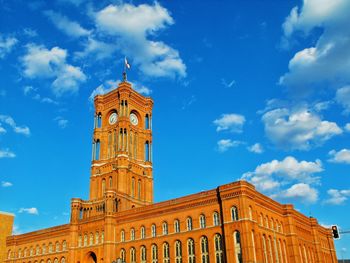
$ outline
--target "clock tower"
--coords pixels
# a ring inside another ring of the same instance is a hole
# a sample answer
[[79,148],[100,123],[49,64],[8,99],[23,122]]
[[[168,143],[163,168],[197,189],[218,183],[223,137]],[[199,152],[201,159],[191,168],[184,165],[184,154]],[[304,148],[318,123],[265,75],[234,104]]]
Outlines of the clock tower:
[[90,201],[104,199],[106,192],[115,194],[115,211],[121,211],[136,207],[147,205],[153,203],[152,148],[152,125],[151,125],[153,101],[151,98],[142,96],[134,90],[129,82],[124,81],[119,84],[117,88],[106,94],[102,95],[97,95],[94,100],[95,112],[92,153],[92,159],[90,183]]

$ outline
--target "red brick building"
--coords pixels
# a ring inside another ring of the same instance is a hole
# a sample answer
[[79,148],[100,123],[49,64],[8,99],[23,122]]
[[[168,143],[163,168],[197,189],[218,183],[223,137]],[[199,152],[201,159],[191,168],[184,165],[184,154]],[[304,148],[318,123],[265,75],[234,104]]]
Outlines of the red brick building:
[[129,263],[151,263],[184,262],[196,263],[221,262],[240,263],[244,262],[313,263],[337,261],[331,231],[319,225],[316,219],[307,217],[296,211],[292,205],[283,205],[256,191],[254,186],[244,181],[235,182],[217,187],[211,190],[159,203],[153,203],[152,146],[152,99],[142,96],[132,89],[131,84],[125,81],[120,83],[118,88],[104,95],[95,96],[95,127],[93,133],[93,149],[90,182],[90,200],[84,200],[73,198],[71,204],[71,221],[67,224],[7,238],[7,263],[13,262],[30,263],[103,262],[110,263],[119,259]]

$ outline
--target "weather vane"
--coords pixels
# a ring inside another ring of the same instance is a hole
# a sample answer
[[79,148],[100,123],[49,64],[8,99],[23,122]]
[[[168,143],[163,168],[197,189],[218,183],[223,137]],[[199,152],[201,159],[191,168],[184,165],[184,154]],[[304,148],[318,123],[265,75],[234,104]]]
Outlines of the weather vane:
[[123,78],[123,82],[127,81],[127,72],[126,74],[127,69],[130,69],[131,67],[127,60],[126,56],[124,59],[124,65]]

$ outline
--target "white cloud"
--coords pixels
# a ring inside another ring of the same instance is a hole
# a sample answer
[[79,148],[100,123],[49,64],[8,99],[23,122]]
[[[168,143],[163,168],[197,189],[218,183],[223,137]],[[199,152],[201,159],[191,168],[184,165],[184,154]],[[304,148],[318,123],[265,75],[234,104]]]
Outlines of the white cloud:
[[8,125],[12,128],[15,133],[22,134],[28,136],[30,135],[30,131],[29,127],[25,126],[17,126],[17,125],[14,119],[10,116],[4,115],[0,115],[0,123],[4,123]]
[[35,37],[39,35],[37,33],[36,30],[29,28],[24,28],[23,31],[24,35],[25,35],[29,37]]
[[291,111],[286,108],[278,108],[265,113],[262,118],[265,128],[265,132],[267,136],[277,147],[287,149],[309,150],[312,145],[319,145],[333,137],[342,133],[342,129],[334,122],[332,122],[321,120],[320,116],[305,109],[295,111]]
[[54,79],[52,83],[52,89],[55,95],[60,96],[66,93],[76,93],[78,90],[81,83],[86,81],[86,77],[79,67],[75,67],[66,63],[67,51],[58,47],[54,47],[50,50],[46,49],[45,47],[32,44],[27,45],[27,54],[22,58],[22,62],[24,69],[24,75],[29,78],[39,78]]
[[260,143],[256,143],[252,145],[247,148],[249,151],[255,153],[260,154],[264,152],[264,150],[261,144]]
[[0,126],[0,134],[3,134],[7,132],[6,129],[1,126],[1,123]]
[[224,86],[225,87],[229,88],[234,87],[235,83],[236,84],[235,80],[233,80],[229,82],[228,82],[223,78],[222,77],[221,82]]
[[228,150],[230,148],[236,147],[240,145],[241,144],[243,143],[240,141],[236,141],[229,139],[222,139],[217,142],[218,151],[220,152],[224,152]]
[[225,131],[225,130],[236,133],[241,133],[242,131],[243,126],[245,122],[245,117],[242,115],[232,113],[230,114],[222,114],[220,118],[213,121],[213,123],[217,126],[216,131]]
[[94,59],[98,60],[102,60],[108,58],[110,58],[117,49],[118,46],[114,44],[105,43],[105,42],[97,40],[96,39],[92,37],[88,37],[88,39],[83,43],[84,49],[83,51],[79,51],[74,53],[75,57],[76,58],[80,59],[85,58],[89,56],[93,56]]
[[178,51],[160,41],[155,41],[156,33],[174,23],[174,22],[168,11],[157,2],[152,5],[142,4],[137,6],[125,3],[122,4],[110,5],[95,13],[95,18],[97,31],[103,35],[116,37],[117,48],[123,53],[130,57],[132,64],[137,65],[140,71],[144,74],[151,77],[186,77],[186,67],[179,55]]
[[350,132],[350,123],[347,123],[344,128],[346,128],[344,129],[348,132]]
[[24,95],[27,95],[33,92],[34,91],[36,91],[36,89],[31,86],[25,86],[23,89]]
[[317,201],[318,199],[318,191],[314,188],[309,186],[311,185],[303,183],[299,183],[293,185],[289,188],[275,195],[273,195],[273,197],[284,198],[297,199],[300,201],[304,202],[313,203]]
[[34,215],[38,215],[39,213],[38,209],[34,207],[30,208],[20,208],[18,212],[19,213],[25,213]]
[[259,190],[263,191],[267,191],[278,190],[282,186],[284,186],[293,182],[309,184],[315,183],[319,183],[319,177],[316,177],[314,174],[322,172],[323,170],[321,161],[317,159],[315,162],[299,161],[291,156],[287,156],[283,161],[273,160],[270,162],[264,163],[256,167],[255,171],[243,174],[242,179],[248,180],[256,186]]
[[348,114],[349,112],[350,114],[350,86],[346,86],[337,90],[335,100],[345,108],[344,113]]
[[53,120],[57,122],[58,126],[62,129],[66,128],[69,122],[69,121],[65,119],[61,116],[58,116]]
[[85,29],[82,27],[76,22],[69,20],[67,17],[60,14],[51,10],[49,10],[44,12],[46,16],[50,19],[57,28],[67,35],[71,37],[79,37],[86,36],[90,35],[90,31]]
[[330,162],[339,163],[343,163],[350,164],[350,150],[346,149],[343,149],[339,151],[331,150],[329,153],[329,155],[333,158],[329,159]]
[[3,187],[10,187],[14,185],[10,182],[4,181],[1,182],[1,183],[2,188]]
[[0,33],[0,59],[4,58],[7,54],[11,52],[12,48],[18,43],[18,40],[16,38],[12,37],[3,37]]
[[310,90],[313,84],[317,84],[324,83],[337,85],[346,83],[350,81],[350,45],[350,29],[349,31],[350,18],[349,14],[350,10],[350,1],[346,0],[338,0],[334,1],[322,0],[304,0],[302,8],[294,7],[289,15],[283,25],[284,35],[287,41],[292,39],[296,32],[302,32],[306,35],[311,34],[312,30],[320,27],[322,31],[315,45],[304,49],[296,53],[289,63],[289,72],[285,73],[280,79],[280,83],[286,85],[295,90],[297,89],[300,93]]
[[333,205],[340,205],[344,203],[350,196],[350,189],[346,190],[329,189],[326,193],[330,196],[329,197],[325,202],[325,203]]
[[0,149],[0,158],[12,158],[16,157],[15,153],[12,152],[8,149]]

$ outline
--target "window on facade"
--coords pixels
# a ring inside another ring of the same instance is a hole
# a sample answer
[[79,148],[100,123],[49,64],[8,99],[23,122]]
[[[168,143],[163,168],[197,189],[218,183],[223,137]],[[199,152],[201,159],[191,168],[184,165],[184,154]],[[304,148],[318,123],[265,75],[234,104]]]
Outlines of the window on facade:
[[33,248],[31,246],[30,249],[29,255],[32,256],[34,255],[33,250]]
[[179,220],[175,220],[174,223],[174,229],[175,233],[179,233],[180,231],[180,221]]
[[237,221],[239,219],[238,214],[238,210],[236,206],[232,206],[234,207],[231,207],[231,217],[232,221]]
[[[11,250],[9,250],[8,253],[7,259],[11,259]],[[6,253],[6,252],[5,251],[5,253]]]
[[240,233],[239,231],[235,231],[233,235],[234,241],[234,250],[236,261],[237,263],[241,263],[243,262],[242,260],[241,243]]
[[97,123],[97,128],[101,128],[102,124],[102,117],[101,113],[98,113],[97,117],[97,121],[96,125]]
[[89,240],[89,244],[90,246],[93,245],[94,241],[93,243],[94,239],[93,241],[94,237],[93,233],[90,233]]
[[213,220],[214,226],[218,226],[220,224],[219,213],[218,212],[214,212],[213,216]]
[[22,256],[22,252],[20,248],[18,251],[18,258],[21,258]]
[[201,263],[209,263],[209,255],[208,240],[206,236],[202,236],[201,239]]
[[263,234],[262,238],[263,252],[264,263],[268,263],[267,253],[266,240],[265,236]]
[[135,179],[136,178],[132,177],[131,186],[131,196],[134,197],[135,197]]
[[51,242],[49,244],[49,253],[52,253],[53,251],[53,246]]
[[170,261],[169,245],[166,241],[164,244],[163,242],[163,263],[169,263]]
[[275,220],[271,219],[271,224],[270,225],[271,229],[274,229],[274,221]]
[[153,224],[152,223],[151,230],[152,237],[156,237],[156,226],[157,225]]
[[141,246],[140,253],[140,262],[142,263],[146,263],[146,248],[145,246]]
[[101,237],[101,243],[104,243],[104,232],[102,230]]
[[49,259],[48,258],[47,263],[51,263],[51,260]]
[[192,218],[191,217],[187,217],[186,222],[188,232],[189,231],[191,231],[193,229],[192,224]]
[[130,238],[131,240],[135,240],[135,230],[133,227],[130,232]]
[[111,132],[109,132],[108,137],[108,143],[107,143],[108,145],[107,158],[110,158],[112,154],[112,136]]
[[96,232],[95,235],[95,244],[98,244],[99,242],[99,232]]
[[187,244],[187,249],[188,259],[188,263],[195,263],[195,249],[194,240],[192,239],[188,239]]
[[58,259],[56,257],[54,260],[54,263],[58,263]]
[[136,263],[136,252],[135,248],[132,247],[130,250],[130,262],[132,263]]
[[141,198],[141,180],[138,180],[138,189],[137,187],[138,194],[137,194],[139,201]]
[[167,235],[168,233],[168,226],[167,222],[163,222],[162,227],[162,229],[163,235]]
[[152,254],[152,263],[157,263],[158,261],[158,254],[157,245],[153,244],[152,244],[151,248]]
[[204,214],[200,215],[199,222],[200,220],[200,228],[205,228],[206,226],[206,219],[204,215],[202,215]]
[[215,255],[215,262],[218,263],[224,263],[223,256],[222,239],[220,234],[216,234],[214,238]]
[[27,255],[27,248],[24,248],[24,249],[23,253],[25,258]]
[[261,212],[260,217],[260,225],[263,226],[263,216]]
[[112,177],[109,177],[109,188],[112,188],[113,186],[113,182]]
[[253,215],[252,208],[250,205],[248,209],[249,215],[249,219],[252,220],[253,220]]
[[55,247],[55,251],[58,252],[60,251],[60,246],[59,242],[56,242]]
[[94,156],[95,158],[93,159],[98,160],[100,159],[100,140],[97,140],[95,143],[95,152]]
[[82,237],[83,236],[79,235],[78,240],[78,247],[81,247],[82,245]]
[[145,129],[149,129],[150,127],[150,121],[149,116],[150,115],[146,114],[145,119]]
[[269,225],[268,218],[266,215],[265,222],[265,227],[268,228],[269,228]]
[[39,255],[40,253],[40,248],[37,244],[36,249],[36,255]]
[[121,236],[120,234],[121,240],[119,241],[124,242],[125,240],[125,231],[123,230],[121,230]]
[[65,251],[67,250],[67,242],[64,240],[62,244],[62,250]]
[[126,259],[126,254],[125,249],[121,249],[120,253],[120,257],[124,262]]
[[145,144],[145,161],[150,161],[150,146],[148,141],[146,141]]
[[143,225],[141,228],[141,232],[140,230],[141,234],[141,239],[144,239],[146,234],[145,232],[145,228]]
[[181,241],[177,240],[175,243],[175,263],[182,263],[182,246]]
[[61,258],[61,263],[65,263],[66,261],[64,257]]
[[256,255],[255,240],[255,236],[254,231],[251,231],[252,244],[252,248],[253,252],[254,262],[256,262]]

